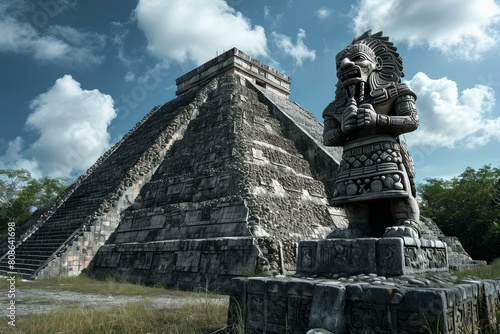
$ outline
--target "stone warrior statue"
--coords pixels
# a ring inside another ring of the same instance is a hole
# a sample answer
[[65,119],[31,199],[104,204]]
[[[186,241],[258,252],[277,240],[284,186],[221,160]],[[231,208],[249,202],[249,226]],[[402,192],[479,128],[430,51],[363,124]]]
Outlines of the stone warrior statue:
[[337,83],[334,101],[327,106],[323,113],[324,121],[324,144],[328,146],[343,146],[343,154],[334,188],[333,205],[344,205],[349,223],[348,229],[338,229],[331,233],[327,238],[349,238],[391,236],[406,236],[416,238],[420,237],[419,224],[419,209],[415,198],[414,173],[414,165],[405,143],[398,138],[402,134],[413,131],[418,127],[418,118],[415,105],[416,95],[407,85],[401,82],[403,65],[402,60],[392,42],[380,32],[372,35],[370,30],[358,37],[336,56]]

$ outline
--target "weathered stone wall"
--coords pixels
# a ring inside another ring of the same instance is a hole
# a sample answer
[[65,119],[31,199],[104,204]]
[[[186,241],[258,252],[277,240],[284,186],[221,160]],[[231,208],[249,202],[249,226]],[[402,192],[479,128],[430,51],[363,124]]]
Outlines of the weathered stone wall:
[[[136,248],[136,243],[147,245],[169,241],[171,245],[191,239],[208,243],[220,255],[214,255],[221,268],[227,265],[231,250],[224,246],[227,239],[242,238],[246,256],[254,256],[253,260],[234,268],[233,275],[246,275],[257,272],[278,273],[294,268],[298,240],[304,238],[322,238],[339,224],[346,224],[342,210],[330,207],[325,183],[316,179],[310,163],[298,147],[306,147],[310,143],[297,143],[295,137],[290,138],[292,119],[286,125],[276,115],[281,111],[269,109],[270,101],[265,104],[259,100],[259,91],[244,78],[233,74],[215,79],[212,84],[216,86],[200,109],[199,115],[190,122],[182,140],[174,144],[149,182],[144,185],[134,203],[123,214],[120,224],[103,249],[97,255],[87,271],[93,275],[100,276],[115,272],[118,276],[132,277],[131,271],[118,262],[118,269],[110,270],[101,265],[104,249],[115,252],[114,256],[141,257],[141,250]],[[162,282],[172,284],[174,278],[184,275],[175,268],[183,267],[186,257],[180,255],[185,249],[171,250],[177,255],[168,255],[176,260],[169,275]],[[207,262],[191,266],[199,277],[210,276],[212,270]],[[152,265],[135,277],[161,277],[156,266]],[[199,254],[191,259],[196,262],[208,254],[205,249],[189,248],[189,252]],[[324,162],[336,170],[336,162],[328,155],[324,155],[331,162]],[[196,286],[200,281],[180,280],[186,285]],[[246,238],[254,239],[248,244]],[[301,113],[303,109],[292,110]]]

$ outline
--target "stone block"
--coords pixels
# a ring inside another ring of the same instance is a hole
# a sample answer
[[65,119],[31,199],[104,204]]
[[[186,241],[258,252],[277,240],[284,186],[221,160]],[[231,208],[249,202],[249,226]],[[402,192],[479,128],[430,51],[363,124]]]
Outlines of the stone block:
[[317,251],[318,243],[315,239],[311,241],[303,241],[299,242],[298,248],[297,269],[298,272],[308,273],[312,273],[316,272],[317,262],[316,255],[317,257]]
[[[200,250],[195,250],[191,251],[184,251],[178,252],[177,260],[175,270],[179,271],[198,272],[199,270],[201,254]],[[196,249],[194,246],[190,249]]]
[[338,282],[330,282],[319,283],[315,287],[311,310],[309,323],[311,328],[323,328],[335,333],[345,333],[345,318],[344,311],[346,300],[346,289],[344,285]]
[[297,264],[297,272],[306,274],[327,275],[332,274],[349,275],[368,274],[372,273],[384,276],[391,276],[429,272],[446,271],[448,267],[447,262],[447,249],[446,244],[440,241],[408,238],[361,238],[357,239],[335,239],[300,241],[299,246]]
[[121,254],[116,252],[106,251],[102,251],[104,252],[101,252],[99,257],[97,257],[96,261],[96,265],[102,267],[118,267],[120,262],[120,258]]
[[287,314],[286,318],[287,320],[285,330],[288,333],[292,333],[301,334],[306,332],[309,327],[310,317],[314,292],[316,282],[313,282],[293,279],[286,282],[287,290],[286,297],[287,295]]
[[[243,305],[242,309],[247,311],[242,314],[245,320],[245,327],[248,332],[287,333],[304,333],[309,327],[309,320],[314,292],[315,283],[296,279],[279,279],[257,278],[250,278],[244,283],[240,280],[233,280],[232,284],[234,288],[231,296],[235,295],[230,305]],[[233,317],[239,312],[233,310]]]
[[404,242],[402,238],[383,238],[378,241],[377,246],[377,251],[376,255],[377,259],[378,274],[385,276],[389,276],[402,275],[404,272],[405,259],[404,256]]

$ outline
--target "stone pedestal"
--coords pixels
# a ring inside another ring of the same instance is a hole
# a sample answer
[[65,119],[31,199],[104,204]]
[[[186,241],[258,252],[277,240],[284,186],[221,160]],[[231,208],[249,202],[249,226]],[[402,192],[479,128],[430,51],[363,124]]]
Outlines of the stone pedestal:
[[345,275],[374,274],[385,276],[391,276],[429,272],[448,271],[447,247],[443,241],[407,238],[395,238],[376,238],[342,239],[309,240],[299,242],[297,265],[297,272],[307,275],[329,276],[334,274]]
[[237,330],[244,327],[245,333],[283,333],[302,334],[313,328],[320,328],[336,334],[341,333],[391,333],[426,334],[430,331],[446,334],[473,333],[497,333],[499,328],[495,316],[500,309],[500,279],[479,281],[466,281],[460,284],[442,283],[434,282],[433,286],[416,286],[387,282],[377,285],[364,282],[348,284],[334,280],[318,279],[274,278],[254,278],[237,278],[232,280],[233,291],[230,301],[227,333],[241,333]]

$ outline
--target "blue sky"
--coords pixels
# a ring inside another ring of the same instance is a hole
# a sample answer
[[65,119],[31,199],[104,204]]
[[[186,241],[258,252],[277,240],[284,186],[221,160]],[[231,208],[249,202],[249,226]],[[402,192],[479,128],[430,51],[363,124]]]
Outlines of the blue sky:
[[405,81],[416,91],[420,125],[416,132],[406,135],[417,169],[417,183],[427,178],[456,176],[468,166],[478,168],[486,164],[500,166],[500,105],[496,100],[500,93],[500,77],[498,61],[500,57],[500,3],[496,0],[432,0],[284,1],[254,0],[86,0],[0,0],[0,94],[3,118],[0,124],[0,168],[26,168],[35,176],[77,176],[87,169],[103,153],[126,133],[152,108],[174,98],[176,78],[226,50],[236,47],[292,77],[291,99],[305,107],[321,120],[321,113],[333,98],[336,80],[334,56],[356,36],[366,30],[383,31],[396,44],[404,62]]

